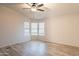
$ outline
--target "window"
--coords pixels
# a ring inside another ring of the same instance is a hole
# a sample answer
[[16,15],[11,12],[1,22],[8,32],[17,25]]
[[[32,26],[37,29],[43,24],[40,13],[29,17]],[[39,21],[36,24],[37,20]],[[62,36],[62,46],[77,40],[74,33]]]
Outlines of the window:
[[29,22],[24,22],[24,33],[25,37],[27,34],[28,36],[30,32],[29,28],[30,30],[30,26]]
[[41,36],[45,34],[44,31],[44,23],[39,23],[39,35]]
[[38,26],[38,23],[31,23],[31,35],[39,35],[37,34],[38,32],[38,28],[37,30]]
[[31,23],[31,24],[28,22],[24,22],[24,35],[26,36],[27,35],[31,35],[29,34],[34,35],[44,36],[45,34],[44,28],[45,24],[46,23]]

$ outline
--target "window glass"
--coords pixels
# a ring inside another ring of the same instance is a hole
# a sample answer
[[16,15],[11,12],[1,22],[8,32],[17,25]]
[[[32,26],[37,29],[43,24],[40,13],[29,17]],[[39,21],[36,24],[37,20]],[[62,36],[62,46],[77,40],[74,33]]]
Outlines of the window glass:
[[44,29],[45,23],[31,23],[31,27],[30,28],[30,23],[28,22],[24,22],[24,35],[29,35],[31,31],[31,35],[37,35],[44,36],[45,34],[45,30]]
[[40,36],[45,34],[44,31],[44,25],[46,24],[42,23],[39,23],[39,34]]
[[30,27],[30,26],[29,22],[24,22],[24,34],[25,36],[30,34],[30,29],[29,31]]
[[37,30],[38,26],[38,23],[31,23],[31,35],[37,35],[38,29]]

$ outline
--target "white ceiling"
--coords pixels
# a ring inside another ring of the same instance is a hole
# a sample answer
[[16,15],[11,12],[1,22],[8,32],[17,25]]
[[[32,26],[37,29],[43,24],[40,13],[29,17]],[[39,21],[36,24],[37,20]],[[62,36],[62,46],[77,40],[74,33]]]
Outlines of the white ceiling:
[[[7,3],[5,4],[0,4],[1,5],[9,8],[21,13],[22,14],[27,16],[28,18],[33,19],[41,19],[45,17],[46,16],[46,12],[47,11],[43,12],[38,11],[34,12],[29,9],[26,9],[26,10],[22,8],[27,8],[29,6],[23,3],[20,3],[19,4],[17,3],[18,4],[14,3],[10,4],[12,3],[8,4]],[[40,17],[39,18],[39,16],[40,16]]]
[[28,6],[23,3],[11,3],[7,4],[9,3],[3,3],[5,4],[0,3],[0,5],[7,7],[12,9],[25,15],[29,17],[27,18],[31,18],[40,19],[45,17],[49,14],[47,13],[51,13],[53,15],[59,15],[65,13],[73,13],[71,12],[79,13],[79,4],[77,3],[48,3],[46,4],[45,2],[44,7],[46,7],[47,8],[45,12],[33,12],[30,10],[29,9],[25,10],[22,8],[27,8]]

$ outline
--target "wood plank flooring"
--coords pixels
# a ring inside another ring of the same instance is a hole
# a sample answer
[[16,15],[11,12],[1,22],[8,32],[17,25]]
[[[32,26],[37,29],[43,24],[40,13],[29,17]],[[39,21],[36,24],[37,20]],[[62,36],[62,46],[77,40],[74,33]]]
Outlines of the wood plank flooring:
[[[27,43],[29,43],[29,42],[19,43],[19,44],[16,44],[11,46],[6,46],[6,47],[0,48],[0,56],[79,56],[79,47],[69,46],[68,45],[58,44],[58,43],[42,42],[42,41],[39,42],[38,43],[36,43],[36,45],[33,46],[33,48],[31,48],[29,46]],[[46,50],[46,52],[45,55],[44,55],[40,53],[42,51],[42,52],[45,52],[45,50]],[[33,54],[30,55],[28,52],[33,52]],[[37,51],[36,52],[34,51],[34,47],[35,47],[35,49],[37,49]],[[26,50],[27,50],[27,46],[28,46],[28,48],[30,48],[30,49],[28,49],[28,52]],[[44,46],[46,47],[45,50],[44,50]],[[43,46],[42,45],[39,45],[39,44],[43,44]],[[33,45],[32,41],[31,44]],[[30,49],[33,49],[30,51]],[[40,50],[41,48],[42,50]],[[35,53],[37,53],[36,55]],[[35,55],[33,55],[34,53]],[[38,43],[40,43],[38,44]],[[45,43],[43,44],[43,43]],[[39,48],[39,47],[41,47]],[[45,44],[45,45],[44,45]],[[32,47],[32,46],[31,47]],[[43,49],[42,48],[43,48]],[[46,50],[47,49],[47,50]],[[32,50],[33,50],[33,51]],[[44,51],[43,50],[44,50]],[[39,52],[40,51],[40,52]],[[28,53],[28,54],[27,53]],[[40,54],[39,53],[40,53]],[[41,54],[41,55],[40,55]]]

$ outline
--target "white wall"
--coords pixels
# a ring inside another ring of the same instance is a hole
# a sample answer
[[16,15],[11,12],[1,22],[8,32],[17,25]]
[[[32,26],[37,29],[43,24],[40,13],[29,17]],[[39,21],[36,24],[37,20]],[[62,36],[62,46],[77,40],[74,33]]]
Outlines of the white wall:
[[52,17],[54,16],[52,16],[53,12],[50,16],[49,18],[48,16],[47,22],[46,26],[47,24],[47,41],[52,42],[64,44],[69,45],[75,46],[79,47],[79,13],[68,13],[61,15]]
[[28,38],[30,37],[26,37],[24,40],[24,18],[22,14],[18,13],[18,12],[2,6],[0,6],[0,37],[1,35],[0,40],[0,47],[1,47],[14,44],[27,41],[30,40]]

